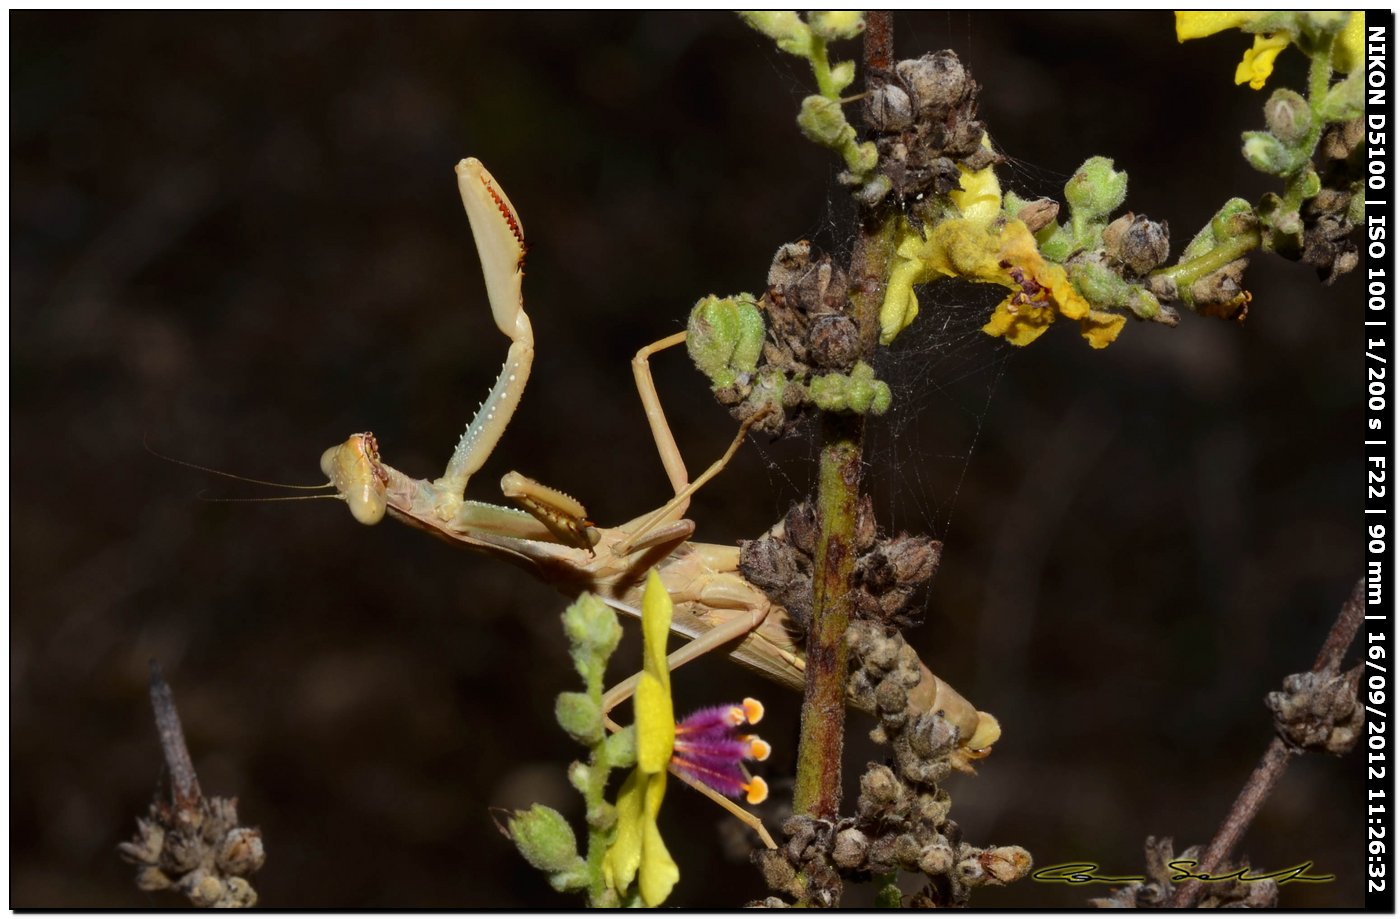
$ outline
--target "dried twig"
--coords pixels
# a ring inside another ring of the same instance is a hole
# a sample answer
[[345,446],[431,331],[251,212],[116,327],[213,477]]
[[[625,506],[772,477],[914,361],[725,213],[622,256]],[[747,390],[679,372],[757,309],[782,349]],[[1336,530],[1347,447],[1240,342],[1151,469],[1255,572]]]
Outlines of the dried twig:
[[[1207,849],[1194,873],[1213,875],[1225,864],[1278,782],[1291,759],[1303,751],[1276,736],[1270,743],[1259,763],[1245,784]],[[1312,673],[1334,677],[1339,674],[1342,659],[1353,640],[1364,617],[1364,582],[1359,580],[1338,615],[1315,661]],[[1204,890],[1204,882],[1191,879],[1177,887],[1170,905],[1174,908],[1192,908]]]
[[258,897],[245,877],[260,869],[265,857],[259,829],[239,826],[236,798],[203,798],[172,694],[155,661],[151,662],[150,694],[165,761],[169,792],[168,798],[158,789],[145,819],[137,818],[138,830],[133,840],[117,846],[122,858],[139,866],[135,884],[143,891],[174,889],[182,893],[197,907],[253,907]]

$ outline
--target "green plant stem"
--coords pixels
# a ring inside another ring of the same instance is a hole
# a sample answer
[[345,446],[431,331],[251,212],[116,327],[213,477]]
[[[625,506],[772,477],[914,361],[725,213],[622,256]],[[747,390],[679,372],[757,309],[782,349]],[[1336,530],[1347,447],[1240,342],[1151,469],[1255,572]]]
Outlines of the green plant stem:
[[814,34],[811,40],[812,48],[809,59],[819,93],[823,96],[830,99],[837,99],[838,97],[833,85],[826,41],[818,37]]
[[849,587],[855,560],[854,537],[859,490],[864,422],[862,417],[825,412],[822,419],[817,514],[820,529],[814,561],[813,612],[807,633],[805,682],[794,805],[796,813],[833,820],[839,811],[848,651],[845,635],[850,616]]
[[1302,164],[1288,179],[1283,197],[1285,211],[1296,211],[1302,204],[1312,158],[1325,127],[1322,112],[1330,82],[1331,74],[1330,51],[1322,51],[1311,56],[1308,84],[1308,102],[1311,114],[1311,124],[1309,132],[1294,150],[1294,154],[1300,158]]
[[[595,825],[594,816],[607,807],[605,796],[611,765],[607,760],[606,731],[604,737],[591,748],[589,776],[584,790],[585,810],[588,829],[587,870],[590,881],[589,902],[594,907],[615,905],[604,900],[606,891],[602,867],[612,827]],[[604,658],[591,660],[585,680],[587,694],[601,709],[606,662]]]
[[[864,417],[828,412],[822,418],[817,511],[819,530],[814,564],[814,592],[812,617],[808,627],[806,673],[794,805],[797,814],[833,819],[839,811],[848,651],[845,638],[850,612],[850,587],[855,560],[854,535],[860,488]],[[864,357],[872,356],[878,337],[878,315],[894,252],[896,216],[886,209],[863,220],[853,253],[850,273],[853,314],[859,328]],[[887,13],[868,14],[880,19],[867,29],[865,40],[865,73],[870,73],[872,61],[888,61],[892,53],[892,31]]]
[[1185,299],[1185,293],[1194,283],[1236,260],[1259,246],[1261,239],[1258,230],[1251,230],[1218,244],[1202,255],[1154,273],[1154,277],[1161,277],[1174,282],[1181,297]]

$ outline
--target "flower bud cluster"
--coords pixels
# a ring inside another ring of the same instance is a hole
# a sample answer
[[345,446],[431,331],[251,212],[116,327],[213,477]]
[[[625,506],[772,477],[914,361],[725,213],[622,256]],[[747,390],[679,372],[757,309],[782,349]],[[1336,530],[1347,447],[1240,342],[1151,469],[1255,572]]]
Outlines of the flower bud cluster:
[[[902,534],[887,537],[877,529],[869,495],[863,496],[857,510],[854,549],[858,553],[851,596],[853,618],[887,624],[906,625],[913,624],[916,592],[936,573],[943,545],[931,537]],[[813,571],[818,527],[813,506],[805,502],[793,505],[780,526],[756,540],[740,542],[740,570],[746,579],[763,590],[775,604],[782,606],[799,626],[804,629],[812,611]]]
[[869,73],[865,120],[872,130],[879,157],[874,174],[868,177],[856,194],[862,206],[873,207],[892,191],[901,203],[916,201],[925,195],[945,195],[960,188],[962,171],[975,172],[997,161],[997,155],[984,145],[985,127],[976,117],[978,87],[953,52],[947,50],[896,63],[893,73]]
[[1363,221],[1364,194],[1361,189],[1360,141],[1364,133],[1362,118],[1330,126],[1323,134],[1316,156],[1320,187],[1317,194],[1306,201],[1300,211],[1303,233],[1298,259],[1315,269],[1325,284],[1330,285],[1359,265],[1359,252],[1354,238],[1357,226]]
[[801,418],[812,410],[881,414],[888,410],[892,396],[887,384],[875,378],[874,369],[860,360],[861,344],[858,328],[850,312],[848,276],[826,255],[814,254],[807,240],[783,245],[774,256],[763,296],[705,297],[693,308],[688,326],[687,347],[698,368],[710,378],[716,397],[741,422],[762,412],[757,428],[779,436],[793,432]]
[[175,890],[186,896],[195,907],[246,908],[257,904],[257,893],[246,878],[262,867],[266,857],[259,829],[239,826],[236,798],[200,798],[186,807],[175,807],[162,800],[151,804],[147,819],[138,819],[138,831],[132,841],[119,844],[118,851],[126,861],[139,866],[136,885],[143,891]]
[[1329,753],[1340,756],[1354,748],[1364,729],[1364,712],[1357,695],[1362,666],[1358,666],[1349,672],[1338,673],[1310,671],[1287,676],[1283,682],[1283,691],[1269,692],[1265,701],[1273,715],[1276,732],[1294,749]]
[[[950,775],[959,740],[958,730],[939,713],[911,710],[909,693],[923,677],[918,657],[899,634],[871,621],[853,621],[848,633],[854,667],[850,686],[857,704],[874,712],[880,723],[870,735],[874,741],[891,746],[893,758],[885,763],[870,763],[861,778],[855,816],[832,822],[797,816],[784,823],[785,844],[776,850],[759,854],[758,863],[773,890],[809,902],[838,901],[844,880],[864,881],[902,871],[924,874],[927,884],[911,898],[910,906],[965,906],[973,888],[1011,883],[1026,876],[1032,865],[1030,854],[1018,846],[977,847],[964,841],[957,823],[949,819],[952,803],[948,791],[939,784]],[[796,543],[810,540],[809,523],[800,512],[788,515]]]

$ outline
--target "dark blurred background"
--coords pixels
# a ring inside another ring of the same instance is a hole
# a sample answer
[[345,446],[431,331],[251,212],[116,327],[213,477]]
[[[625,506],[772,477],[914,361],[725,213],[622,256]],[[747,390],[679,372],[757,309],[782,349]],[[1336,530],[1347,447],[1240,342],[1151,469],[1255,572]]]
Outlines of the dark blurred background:
[[[261,479],[315,483],[320,452],[355,431],[375,430],[391,464],[433,477],[496,373],[508,344],[491,322],[451,166],[469,153],[487,162],[520,211],[532,246],[525,292],[539,345],[535,377],[518,415],[471,494],[491,501],[499,474],[514,468],[583,498],[597,521],[613,524],[659,504],[668,493],[626,366],[636,347],[677,330],[699,295],[759,289],[776,246],[799,237],[842,251],[852,238],[830,155],[801,139],[792,120],[810,75],[730,15],[11,14],[11,906],[183,906],[182,899],[138,893],[114,849],[144,812],[161,769],[146,693],[147,660],[157,658],[172,682],[205,793],[238,796],[243,817],[264,830],[269,858],[255,882],[267,907],[567,906],[494,829],[488,809],[544,801],[579,816],[563,770],[577,750],[552,722],[552,696],[575,685],[557,620],[566,600],[519,572],[391,523],[365,530],[338,503],[210,504],[197,497],[272,494],[161,462],[141,446]],[[936,671],[1003,723],[1004,738],[977,778],[953,778],[954,815],[972,842],[1026,845],[1041,865],[1089,859],[1115,874],[1139,873],[1147,834],[1205,843],[1271,736],[1263,695],[1308,666],[1360,569],[1361,316],[1357,278],[1327,290],[1299,266],[1261,257],[1248,277],[1256,298],[1244,326],[1186,316],[1178,329],[1133,323],[1107,352],[1092,352],[1066,323],[1019,352],[975,332],[997,293],[938,287],[880,370],[898,383],[896,415],[877,424],[869,470],[883,524],[940,535],[946,552],[914,642]],[[1238,132],[1261,127],[1263,94],[1230,84],[1247,39],[1236,33],[1178,46],[1170,15],[941,13],[895,17],[900,56],[952,47],[982,85],[982,114],[1009,161],[1003,183],[1023,195],[1054,194],[1087,155],[1107,154],[1130,173],[1129,207],[1170,223],[1176,253],[1230,194],[1253,199],[1271,186],[1238,157]],[[1336,883],[1284,887],[1285,906],[1361,905],[1360,759],[1297,761],[1247,837],[1244,852],[1269,870],[1311,860]],[[691,507],[702,539],[718,543],[758,535],[812,484],[811,441],[751,444]],[[734,906],[763,893],[755,871],[724,860],[720,811],[675,785],[662,820],[683,872],[673,903]],[[656,360],[657,383],[692,471],[719,455],[735,427],[680,354]],[[796,701],[719,659],[697,663],[676,681],[682,707],[758,691],[770,703],[771,781],[792,773]],[[1026,882],[975,896],[979,906],[1081,905],[1094,891]],[[848,775],[876,757],[854,719]],[[1275,80],[1301,85],[1300,58],[1286,52]],[[618,657],[618,677],[634,668],[635,642]]]

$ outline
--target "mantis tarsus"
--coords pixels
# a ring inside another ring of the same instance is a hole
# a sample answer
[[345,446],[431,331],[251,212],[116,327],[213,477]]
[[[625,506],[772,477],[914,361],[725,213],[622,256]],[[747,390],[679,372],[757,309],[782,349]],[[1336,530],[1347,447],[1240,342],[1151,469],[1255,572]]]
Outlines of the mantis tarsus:
[[[728,653],[733,659],[784,685],[800,689],[803,683],[804,655],[788,614],[739,574],[739,547],[690,542],[695,524],[683,518],[693,492],[724,468],[759,415],[745,423],[724,455],[692,482],[671,432],[652,381],[649,362],[652,355],[685,342],[686,332],[678,333],[640,349],[632,361],[636,385],[674,497],[655,511],[613,528],[594,527],[577,501],[512,471],[501,480],[502,491],[523,506],[524,511],[465,499],[467,485],[495,448],[524,391],[534,355],[533,331],[522,300],[524,240],[521,218],[480,161],[469,157],[456,165],[459,190],[472,227],[495,323],[511,342],[506,361],[492,389],[457,444],[443,476],[435,480],[415,479],[381,461],[375,437],[368,433],[355,434],[323,454],[321,467],[359,522],[374,525],[387,514],[451,542],[511,562],[571,596],[589,590],[619,610],[636,616],[647,571],[656,566],[674,603],[673,631],[690,640],[667,658],[672,670],[714,649],[738,642]],[[959,764],[984,755],[1001,734],[996,719],[978,710],[924,666],[922,680],[909,696],[916,711],[941,711],[960,731]],[[610,690],[603,701],[606,711],[631,695],[635,676]]]

